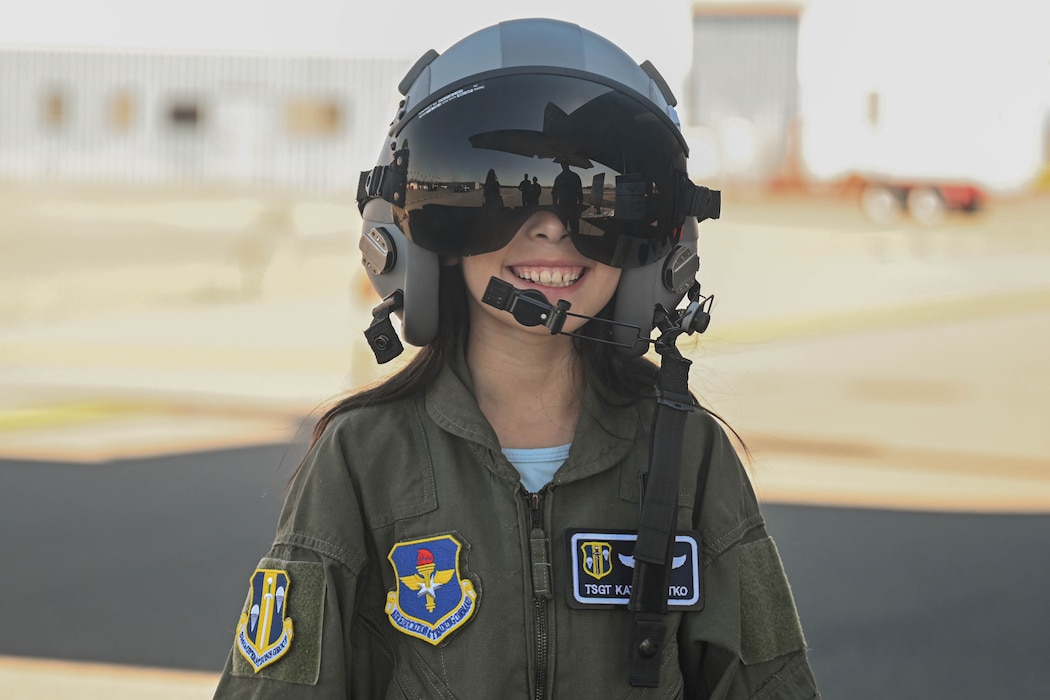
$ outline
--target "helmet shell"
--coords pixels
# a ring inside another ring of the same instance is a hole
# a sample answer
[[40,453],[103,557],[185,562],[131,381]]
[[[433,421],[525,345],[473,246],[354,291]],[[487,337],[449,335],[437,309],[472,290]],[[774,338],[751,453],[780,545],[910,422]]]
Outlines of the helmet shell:
[[613,83],[651,101],[655,110],[666,115],[676,127],[680,127],[674,108],[676,100],[658,72],[647,63],[640,65],[621,49],[605,38],[575,24],[549,19],[523,19],[504,22],[478,31],[459,41],[442,54],[431,51],[424,55],[409,72],[399,87],[406,98],[391,128],[391,135],[397,134],[400,123],[430,102],[431,97],[459,84],[493,72],[523,72],[553,70]]

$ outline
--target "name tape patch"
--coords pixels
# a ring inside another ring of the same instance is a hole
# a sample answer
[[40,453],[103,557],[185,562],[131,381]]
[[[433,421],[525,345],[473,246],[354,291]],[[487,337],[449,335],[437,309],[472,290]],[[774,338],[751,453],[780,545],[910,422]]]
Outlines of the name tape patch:
[[[625,606],[629,603],[635,564],[633,554],[638,533],[622,531],[591,531],[571,530],[567,533],[571,575],[570,606],[577,609]],[[697,532],[681,532],[676,535],[673,551],[671,578],[668,593],[668,606],[682,610],[700,610],[703,606],[702,572],[700,564],[700,538]]]

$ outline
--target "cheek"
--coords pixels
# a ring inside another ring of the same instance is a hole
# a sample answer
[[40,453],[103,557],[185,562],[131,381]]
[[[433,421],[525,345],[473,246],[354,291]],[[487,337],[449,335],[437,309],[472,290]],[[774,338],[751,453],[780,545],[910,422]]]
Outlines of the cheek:
[[468,290],[475,299],[481,299],[491,277],[498,274],[498,267],[489,260],[487,254],[461,258],[461,263],[464,279]]
[[601,292],[604,297],[604,302],[608,302],[614,294],[618,286],[622,273],[621,269],[601,265],[597,271],[601,276]]

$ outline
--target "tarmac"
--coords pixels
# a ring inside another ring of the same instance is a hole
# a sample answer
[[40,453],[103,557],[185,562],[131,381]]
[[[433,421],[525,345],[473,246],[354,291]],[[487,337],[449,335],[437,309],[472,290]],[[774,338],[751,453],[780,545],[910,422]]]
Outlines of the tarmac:
[[[748,446],[755,489],[763,502],[945,512],[1050,513],[1050,379],[1045,354],[1050,337],[1050,199],[1044,194],[995,201],[977,217],[954,216],[935,230],[904,222],[888,229],[868,223],[848,197],[789,194],[765,197],[727,194],[722,219],[701,225],[702,283],[715,297],[711,330],[687,342],[696,394],[738,431]],[[355,254],[360,220],[353,204],[340,198],[224,189],[132,190],[93,186],[43,187],[0,183],[0,458],[75,462],[87,469],[110,460],[301,440],[313,413],[328,399],[381,377],[361,334],[375,302]],[[13,698],[210,697],[215,675],[0,656],[0,689]]]

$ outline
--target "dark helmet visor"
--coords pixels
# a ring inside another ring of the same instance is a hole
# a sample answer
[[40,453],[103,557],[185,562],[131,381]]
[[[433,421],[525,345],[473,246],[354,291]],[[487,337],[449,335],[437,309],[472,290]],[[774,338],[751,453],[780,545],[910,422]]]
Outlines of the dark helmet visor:
[[404,190],[398,197],[404,206],[393,206],[394,221],[410,240],[426,249],[446,256],[467,256],[496,250],[506,245],[529,216],[539,210],[551,210],[562,219],[578,251],[593,260],[622,269],[646,265],[661,259],[677,243],[684,218],[677,194],[686,171],[685,150],[669,120],[643,101],[600,83],[563,75],[523,74],[480,80],[446,94],[418,111],[395,136]]

